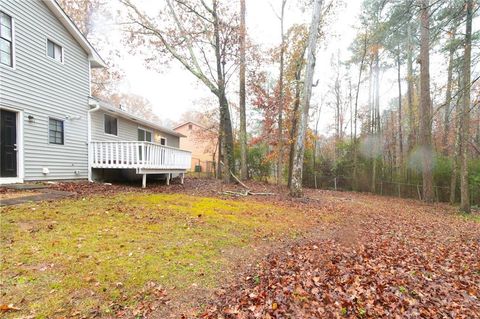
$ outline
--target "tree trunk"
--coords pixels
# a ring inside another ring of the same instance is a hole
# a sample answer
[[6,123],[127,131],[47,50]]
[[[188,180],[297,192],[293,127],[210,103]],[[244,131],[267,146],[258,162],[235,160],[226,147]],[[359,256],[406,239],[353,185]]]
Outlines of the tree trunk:
[[300,104],[300,86],[301,70],[304,64],[300,62],[297,65],[297,69],[295,75],[295,97],[293,110],[292,121],[292,127],[290,133],[290,139],[292,142],[290,146],[289,158],[288,179],[288,187],[290,188],[291,184],[293,165],[294,154],[295,148],[295,137],[297,133],[298,113],[299,108]]
[[284,15],[286,0],[282,0],[280,20],[281,41],[280,54],[279,86],[278,127],[278,134],[277,165],[276,180],[277,184],[281,184],[282,180],[283,168],[283,121],[284,95],[284,56],[285,46],[284,23]]
[[397,60],[397,71],[398,93],[398,141],[399,151],[398,164],[398,168],[400,169],[402,165],[403,161],[403,145],[402,122],[402,98],[401,75],[401,63],[400,52],[400,48],[398,45]]
[[245,19],[246,11],[245,0],[240,0],[240,63],[239,72],[240,76],[239,83],[240,81],[239,96],[240,122],[240,132],[239,136],[240,148],[241,175],[241,179],[244,180],[248,178],[247,165],[247,143],[246,120],[246,87],[245,83],[246,63],[246,45],[245,41],[246,31]]
[[222,139],[221,143],[222,147],[222,154],[224,158],[223,180],[227,183],[231,181],[230,173],[235,171],[233,151],[233,136],[230,112],[226,96],[225,87],[224,66],[221,59],[220,44],[220,24],[217,12],[218,0],[214,0],[213,3],[212,15],[214,20],[214,27],[215,49],[217,73],[218,91],[218,96],[220,112],[220,128]]
[[373,91],[374,89],[373,110],[373,119],[372,130],[374,137],[373,155],[372,174],[372,180],[371,189],[372,193],[376,193],[377,168],[378,155],[377,151],[380,146],[379,144],[380,126],[380,116],[379,112],[380,108],[380,96],[379,91],[380,83],[380,79],[379,72],[380,74],[379,61],[379,53],[377,48],[374,57],[374,84]]
[[359,70],[359,74],[357,84],[355,96],[354,117],[354,141],[353,139],[354,147],[353,172],[353,190],[358,191],[358,175],[357,177],[358,171],[357,167],[358,165],[358,158],[357,135],[357,129],[358,107],[358,102],[361,82],[364,63],[367,51],[367,33],[365,30],[364,44],[361,61]]
[[312,89],[315,61],[315,56],[318,38],[318,32],[321,16],[321,12],[323,0],[315,0],[311,24],[309,30],[309,34],[307,56],[307,61],[305,74],[303,99],[301,107],[300,118],[296,140],[292,173],[292,179],[290,189],[290,195],[293,197],[301,197],[303,194],[302,188],[303,164],[305,145],[304,143],[308,127],[308,122],[309,108]]
[[[457,174],[458,176],[458,161],[461,147],[460,142],[460,134],[461,128],[460,126],[461,112],[459,104],[461,97],[460,95],[455,106],[456,111],[455,120],[456,118],[455,125],[455,138],[454,151],[452,155],[452,171],[450,185],[450,202],[453,206],[456,200]],[[461,88],[461,77],[459,74],[458,80],[459,88]]]
[[411,25],[412,24],[408,23],[407,28],[407,91],[408,113],[408,124],[409,128],[408,137],[408,152],[410,152],[413,148],[416,143],[415,139],[416,135],[416,129],[413,100],[414,88],[413,62],[413,47],[412,42]]
[[430,43],[430,33],[429,0],[422,0],[421,3],[420,13],[421,27],[421,35],[420,39],[421,43],[420,50],[420,76],[421,80],[420,101],[420,143],[422,155],[423,198],[427,202],[433,202],[434,199],[432,157],[433,157],[432,140],[432,107],[430,93],[429,55]]
[[466,11],[466,26],[463,70],[463,83],[462,87],[463,91],[463,99],[461,115],[461,142],[460,165],[460,177],[461,201],[460,208],[463,212],[470,213],[471,209],[469,195],[468,170],[468,146],[470,139],[469,125],[470,119],[471,80],[471,48],[472,28],[473,6],[473,0],[467,0]]
[[[447,80],[446,95],[444,113],[444,124],[443,122],[444,129],[442,141],[443,152],[444,156],[448,156],[449,152],[448,137],[450,125],[451,99],[452,101],[452,88],[453,70],[455,47],[450,43],[449,54],[448,67],[447,76]],[[455,42],[455,27],[452,31],[451,42]]]

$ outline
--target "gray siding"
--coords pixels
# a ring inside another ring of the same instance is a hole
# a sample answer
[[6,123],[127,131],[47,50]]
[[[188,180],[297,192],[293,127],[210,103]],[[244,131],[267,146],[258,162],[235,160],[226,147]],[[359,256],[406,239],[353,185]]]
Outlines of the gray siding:
[[[89,87],[89,65],[87,54],[43,3],[39,0],[0,0],[0,9],[13,17],[15,30],[15,69],[0,66],[0,105],[24,111],[23,125],[24,129],[24,162],[25,180],[67,179],[87,177],[87,118]],[[64,120],[65,134],[64,145],[48,144],[48,117]],[[64,47],[64,64],[60,63],[46,56],[46,43],[47,37]],[[50,174],[44,175],[41,170],[45,167],[49,169]],[[29,115],[34,117],[33,121],[28,120]],[[66,117],[75,118],[69,121]],[[80,174],[74,174],[77,169]]]
[[[136,141],[138,137],[137,131],[139,127],[148,129],[154,133],[154,142],[159,143],[160,137],[163,137],[167,139],[167,146],[179,148],[179,137],[174,136],[132,121],[116,115],[117,121],[118,135],[116,136],[104,133],[104,118],[105,112],[101,110],[91,113],[92,119],[92,135],[91,137],[93,141]],[[115,115],[111,114],[109,115],[113,116]]]

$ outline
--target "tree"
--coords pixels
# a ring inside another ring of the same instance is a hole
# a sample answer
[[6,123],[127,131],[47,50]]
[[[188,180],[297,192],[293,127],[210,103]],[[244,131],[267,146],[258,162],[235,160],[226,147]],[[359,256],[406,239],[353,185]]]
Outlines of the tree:
[[300,119],[299,123],[293,160],[292,175],[292,179],[290,189],[290,195],[293,197],[301,197],[303,194],[302,188],[303,168],[303,163],[305,147],[305,140],[308,124],[310,100],[312,91],[313,79],[315,63],[315,58],[321,15],[323,0],[315,0],[314,5],[312,19],[309,30],[309,34],[307,54],[307,59],[304,83],[304,90],[303,99],[301,105]]
[[100,16],[103,18],[112,19],[112,15],[109,11],[108,3],[100,0],[58,0],[61,7],[74,22],[84,36],[92,43],[95,48],[99,49],[108,66],[107,68],[95,68],[91,70],[91,95],[108,101],[115,104],[114,94],[118,94],[118,85],[124,77],[124,73],[121,67],[116,63],[115,59],[119,54],[119,50],[108,44],[108,38],[95,30],[92,21]]
[[420,37],[420,121],[419,144],[422,155],[423,198],[427,202],[433,202],[434,198],[433,185],[433,160],[432,135],[432,106],[430,94],[430,75],[429,66],[430,44],[430,7],[429,0],[420,0],[420,22],[421,24]]
[[212,0],[211,3],[183,0],[166,0],[166,6],[157,19],[152,18],[140,9],[130,0],[120,0],[128,9],[130,24],[130,40],[136,40],[140,47],[148,46],[150,54],[146,56],[146,62],[153,64],[158,68],[159,58],[158,53],[177,61],[211,91],[218,99],[220,122],[219,138],[220,146],[220,154],[219,159],[223,164],[223,181],[230,182],[230,173],[235,171],[233,148],[233,135],[231,117],[226,92],[227,83],[237,65],[238,49],[238,35],[237,16],[229,11],[228,7],[220,6],[219,0]]
[[468,145],[470,140],[469,127],[470,121],[471,77],[471,53],[472,31],[473,5],[473,0],[466,0],[466,28],[464,44],[463,82],[462,88],[463,90],[463,96],[461,116],[461,122],[460,141],[461,145],[460,162],[460,174],[461,200],[460,209],[465,212],[470,213],[469,185],[468,182]]
[[280,33],[281,37],[280,52],[279,81],[279,95],[278,118],[278,148],[277,152],[278,156],[277,161],[277,174],[276,178],[277,184],[280,184],[281,182],[283,170],[282,166],[283,162],[283,122],[284,100],[284,65],[285,45],[284,22],[284,18],[285,8],[287,0],[281,0],[281,12],[279,17],[280,23]]
[[245,21],[246,9],[245,0],[240,0],[240,61],[240,67],[239,71],[240,77],[239,101],[240,115],[240,132],[239,136],[240,148],[241,175],[241,179],[245,180],[248,176],[247,167],[247,142],[246,119],[246,83],[245,79],[246,73],[246,41],[245,43],[246,31]]

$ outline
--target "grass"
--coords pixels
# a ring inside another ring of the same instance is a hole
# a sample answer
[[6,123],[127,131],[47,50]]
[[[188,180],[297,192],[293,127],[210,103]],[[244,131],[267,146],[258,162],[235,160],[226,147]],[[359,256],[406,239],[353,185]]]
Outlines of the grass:
[[[88,315],[94,309],[102,314],[112,313],[117,305],[134,308],[141,298],[149,297],[145,287],[161,286],[181,294],[193,285],[209,288],[216,285],[218,272],[226,267],[231,267],[232,257],[228,252],[237,249],[248,253],[249,246],[259,241],[274,240],[279,237],[294,236],[306,229],[307,218],[304,214],[262,203],[187,196],[178,194],[149,194],[125,193],[109,197],[94,196],[81,200],[65,200],[51,203],[31,204],[3,209],[0,215],[1,257],[0,304],[12,304],[22,309],[10,316],[33,315],[38,318],[79,315]],[[139,291],[143,294],[139,300]]]

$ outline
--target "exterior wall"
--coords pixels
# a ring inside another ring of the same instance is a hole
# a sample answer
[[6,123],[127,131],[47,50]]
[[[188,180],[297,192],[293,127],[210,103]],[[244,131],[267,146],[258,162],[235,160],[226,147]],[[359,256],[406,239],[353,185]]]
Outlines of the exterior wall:
[[[39,0],[0,0],[0,9],[11,16],[14,22],[14,48],[15,60],[13,69],[0,64],[0,106],[23,111],[24,151],[24,164],[25,180],[71,179],[78,178],[87,178],[87,119],[90,67],[87,54],[43,3]],[[48,135],[48,117],[64,120],[64,145],[49,144]],[[46,55],[46,43],[48,37],[64,48],[64,63],[57,62]],[[42,173],[42,168],[48,168],[50,173],[46,175]],[[33,120],[29,120],[28,116],[33,116]]]
[[[180,148],[192,152],[192,163],[191,170],[194,171],[196,165],[201,165],[203,173],[207,170],[207,162],[211,162],[214,161],[213,156],[216,146],[215,141],[210,141],[200,138],[199,137],[204,129],[194,123],[189,122],[183,125],[174,129],[177,132],[186,136],[180,139]],[[189,125],[192,125],[192,129],[189,129]]]
[[[164,133],[157,130],[137,123],[119,116],[100,110],[91,113],[92,136],[91,137],[93,141],[138,141],[138,128],[148,129],[153,132],[154,140],[155,143],[160,143],[160,137],[166,138],[168,146],[179,148],[179,137]],[[117,136],[104,133],[104,114],[108,114],[117,118]]]

